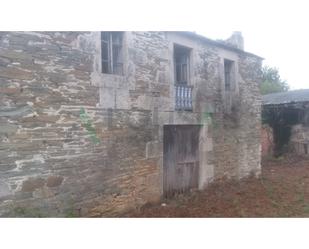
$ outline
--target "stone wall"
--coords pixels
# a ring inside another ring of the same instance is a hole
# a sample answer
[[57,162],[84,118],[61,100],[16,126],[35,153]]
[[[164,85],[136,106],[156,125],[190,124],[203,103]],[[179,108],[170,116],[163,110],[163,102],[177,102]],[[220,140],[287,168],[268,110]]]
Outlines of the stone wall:
[[[236,62],[238,62],[237,89],[232,102],[230,112],[224,108],[221,113],[217,113],[215,121],[217,128],[213,129],[215,161],[216,162],[215,171],[215,178],[241,178],[252,174],[259,175],[261,170],[260,160],[261,152],[260,134],[261,126],[261,120],[260,116],[261,108],[261,99],[258,85],[260,81],[260,75],[261,61],[248,56],[238,55]],[[225,98],[221,101],[224,105]],[[222,96],[226,96],[223,92]]]
[[262,125],[261,136],[262,156],[266,158],[273,155],[274,149],[274,145],[273,130],[268,124],[264,124]]
[[[260,99],[258,87],[260,76],[261,58],[242,52],[237,53],[176,32],[124,32],[124,76],[102,74],[100,58],[100,32],[1,32],[0,37],[0,121],[1,125],[0,138],[0,216],[107,216],[116,215],[128,209],[138,207],[146,203],[159,201],[162,195],[163,149],[163,126],[167,124],[203,124],[200,134],[200,190],[216,178],[229,177],[241,178],[252,173],[258,175],[260,171]],[[174,42],[191,48],[191,70],[190,83],[193,87],[193,112],[175,112],[173,50]],[[225,104],[223,58],[234,60],[236,64],[236,86],[232,98],[232,109],[226,112]]]
[[305,125],[301,124],[296,124],[298,125],[293,125],[291,129],[291,135],[289,145],[291,151],[297,153],[295,154],[304,155],[309,155],[309,127]]
[[1,84],[0,95],[1,109],[0,113],[1,131],[1,151],[0,174],[2,185],[6,186],[6,191],[1,194],[1,214],[14,216],[19,214],[36,212],[40,215],[46,215],[55,216],[67,212],[71,212],[71,206],[80,200],[91,197],[80,193],[93,192],[94,187],[99,191],[101,187],[91,182],[91,178],[96,177],[95,172],[100,169],[90,166],[95,165],[104,166],[101,164],[103,144],[97,147],[93,145],[86,130],[83,126],[80,116],[80,107],[86,108],[100,136],[100,129],[103,125],[101,115],[94,115],[103,111],[96,108],[99,97],[98,89],[90,84],[93,58],[93,54],[85,47],[81,47],[76,42],[80,33],[35,33],[13,32],[7,33],[1,32],[0,37],[0,57],[2,62],[0,70]]

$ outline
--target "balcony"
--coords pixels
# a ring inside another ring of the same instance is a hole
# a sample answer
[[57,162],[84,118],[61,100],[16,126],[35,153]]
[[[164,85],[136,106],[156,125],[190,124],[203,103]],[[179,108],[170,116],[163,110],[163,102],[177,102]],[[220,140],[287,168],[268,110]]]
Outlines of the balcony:
[[178,110],[192,111],[193,110],[192,99],[192,92],[193,86],[190,86],[182,84],[176,84],[175,87],[175,109]]

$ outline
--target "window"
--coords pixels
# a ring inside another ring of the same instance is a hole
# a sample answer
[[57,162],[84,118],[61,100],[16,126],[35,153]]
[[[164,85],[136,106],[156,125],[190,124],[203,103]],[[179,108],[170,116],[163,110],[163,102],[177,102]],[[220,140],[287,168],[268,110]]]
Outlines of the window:
[[175,109],[178,110],[192,111],[193,109],[192,91],[193,87],[189,85],[190,73],[189,75],[190,64],[189,66],[190,56],[190,49],[182,46],[176,45],[174,46],[175,80]]
[[175,77],[176,83],[177,84],[187,85],[189,80],[189,63],[190,49],[177,45],[175,45],[174,50],[175,73]]
[[123,40],[123,32],[101,32],[101,47],[102,69],[102,73],[123,75],[123,57],[122,53],[123,48],[122,44]]
[[226,59],[224,61],[224,72],[225,86],[225,90],[230,91],[228,90],[232,90],[232,85],[234,82],[234,62]]

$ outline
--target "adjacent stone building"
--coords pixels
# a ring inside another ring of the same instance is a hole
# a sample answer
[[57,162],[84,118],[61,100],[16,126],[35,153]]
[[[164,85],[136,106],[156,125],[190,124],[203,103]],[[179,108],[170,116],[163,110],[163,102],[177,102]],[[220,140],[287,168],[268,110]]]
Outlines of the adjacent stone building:
[[268,94],[263,96],[263,117],[264,125],[263,134],[268,134],[268,137],[272,137],[268,144],[266,141],[264,147],[269,149],[264,151],[263,156],[270,155],[279,156],[287,152],[305,156],[309,154],[309,89],[300,89],[302,90],[297,90],[279,93]]
[[243,39],[238,31],[227,42],[211,40],[191,32],[0,32],[0,39],[0,212],[0,216],[105,216],[120,215],[125,211],[192,188],[204,189],[213,180],[224,178],[241,178],[251,174],[260,175],[260,162],[261,98],[259,93],[260,71],[262,58],[247,52],[243,51]]

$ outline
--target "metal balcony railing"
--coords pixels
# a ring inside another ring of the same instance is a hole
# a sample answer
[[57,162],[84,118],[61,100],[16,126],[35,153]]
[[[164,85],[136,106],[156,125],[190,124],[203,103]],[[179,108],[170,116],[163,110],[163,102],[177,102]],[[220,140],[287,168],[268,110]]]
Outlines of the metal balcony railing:
[[175,87],[175,101],[176,101],[175,105],[175,109],[178,110],[184,110],[191,111],[193,110],[192,99],[192,92],[193,86],[191,86],[180,84],[176,84]]

